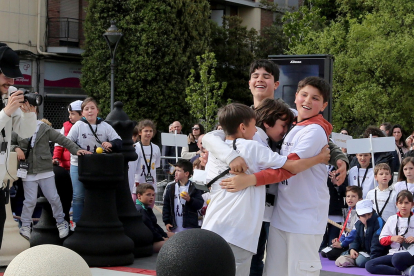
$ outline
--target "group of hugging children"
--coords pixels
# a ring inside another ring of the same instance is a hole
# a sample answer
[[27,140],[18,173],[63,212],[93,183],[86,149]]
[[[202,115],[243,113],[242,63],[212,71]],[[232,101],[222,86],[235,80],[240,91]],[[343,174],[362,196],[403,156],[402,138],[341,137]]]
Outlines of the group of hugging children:
[[[296,117],[285,103],[268,96],[264,97],[251,108],[241,104],[232,103],[219,110],[218,117],[223,130],[205,134],[202,145],[210,152],[206,166],[207,180],[211,185],[210,199],[201,228],[215,232],[227,241],[235,257],[236,275],[249,275],[252,257],[256,254],[263,221],[270,221],[266,260],[263,275],[318,275],[321,268],[318,250],[322,242],[328,218],[329,198],[327,163],[330,157],[327,147],[332,127],[323,117],[321,113],[327,106],[331,87],[325,80],[317,77],[308,77],[299,82],[295,97]],[[389,187],[391,169],[385,164],[377,164],[373,170],[365,154],[357,154],[359,165],[349,171],[349,185],[346,189],[346,201],[349,207],[341,234],[332,239],[328,248],[322,250],[322,255],[335,261],[340,266],[360,266],[375,274],[400,275],[414,264],[410,246],[414,241],[414,222],[411,222],[414,186],[414,158],[407,157],[402,161],[398,183]],[[199,210],[205,207],[207,200],[190,179],[193,173],[193,167],[189,161],[181,160],[175,165],[175,182],[167,186],[164,197],[163,218],[167,233],[160,227],[152,210],[157,190],[155,168],[160,166],[160,150],[151,140],[155,132],[155,125],[149,120],[142,120],[138,125],[133,135],[138,159],[129,164],[129,182],[137,210],[143,214],[145,223],[154,235],[154,251],[158,251],[166,240],[175,233],[199,226]],[[95,101],[88,99],[81,104],[80,116],[69,132],[63,129],[60,137],[67,135],[70,141],[55,141],[70,149],[70,170],[73,188],[73,216],[75,224],[80,218],[84,199],[84,187],[78,179],[77,154],[91,154],[100,146],[107,152],[118,151],[121,146],[121,140],[111,126],[98,118],[98,108]],[[252,65],[250,84],[253,95],[266,90],[267,86],[278,83],[270,61],[262,61]],[[24,187],[33,190],[29,185],[38,185],[44,190],[42,179],[50,178],[51,167],[44,165],[45,170],[35,171],[36,165],[29,165],[28,175],[35,174]],[[238,170],[246,174],[235,177],[232,185],[222,187],[219,182],[230,177],[228,166],[240,158],[244,160],[247,170]],[[58,194],[53,190],[48,197],[59,228],[63,218],[60,204],[50,199]],[[265,184],[275,188],[275,198],[267,199]],[[23,223],[21,234],[30,239],[30,225]],[[36,134],[27,142],[34,150],[39,139]],[[23,212],[33,213],[32,206],[25,202]],[[280,154],[274,151],[274,142],[281,142]],[[36,155],[33,150],[26,157],[30,162]],[[378,187],[374,188],[374,177],[378,183]],[[68,233],[62,233],[62,239]]]

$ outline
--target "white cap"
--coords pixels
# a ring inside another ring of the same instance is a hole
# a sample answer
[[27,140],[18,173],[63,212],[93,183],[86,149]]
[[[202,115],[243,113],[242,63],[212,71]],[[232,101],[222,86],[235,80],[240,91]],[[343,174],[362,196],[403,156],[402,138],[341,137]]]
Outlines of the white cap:
[[359,216],[369,213],[371,213],[373,210],[373,205],[372,201],[368,199],[363,199],[365,200],[358,201],[356,205],[356,211]]
[[82,110],[81,105],[82,105],[82,101],[78,100],[73,102],[70,104],[70,106],[73,112],[74,111],[80,111]]

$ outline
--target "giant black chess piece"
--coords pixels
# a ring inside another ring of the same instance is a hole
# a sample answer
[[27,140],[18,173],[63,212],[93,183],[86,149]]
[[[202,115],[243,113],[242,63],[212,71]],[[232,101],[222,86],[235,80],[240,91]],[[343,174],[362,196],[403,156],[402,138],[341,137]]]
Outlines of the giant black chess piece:
[[82,256],[89,266],[115,266],[128,265],[133,263],[134,259],[133,253],[134,243],[129,237],[125,235],[122,223],[119,221],[116,209],[115,196],[114,190],[123,183],[124,176],[123,161],[123,155],[119,153],[113,154],[94,154],[79,156],[79,179],[84,184],[85,190],[85,205],[80,219],[76,225],[75,232],[63,242],[63,246],[67,247]]
[[204,229],[190,229],[176,234],[169,239],[162,247],[158,255],[156,265],[157,276],[211,276],[234,276],[236,271],[235,268],[235,259],[232,251],[229,245],[222,237],[215,233]]
[[126,113],[122,110],[123,104],[122,102],[115,102],[114,109],[107,117],[105,121],[111,125],[122,139],[123,144],[122,153],[124,156],[124,179],[122,185],[118,185],[116,191],[116,202],[119,219],[123,224],[126,235],[134,241],[134,257],[143,257],[153,255],[153,234],[145,225],[142,220],[142,216],[136,209],[131,196],[128,179],[128,162],[133,161],[137,159],[137,155],[133,146],[132,133],[134,126],[134,122],[130,120]]

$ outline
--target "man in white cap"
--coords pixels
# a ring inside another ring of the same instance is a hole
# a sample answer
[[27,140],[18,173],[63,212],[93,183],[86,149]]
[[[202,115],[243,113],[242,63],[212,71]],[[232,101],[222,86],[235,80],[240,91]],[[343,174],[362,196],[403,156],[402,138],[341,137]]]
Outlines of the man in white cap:
[[14,79],[23,77],[19,68],[19,57],[15,52],[4,43],[0,43],[0,90],[2,99],[1,103],[2,107],[0,113],[0,177],[2,184],[0,187],[0,248],[3,235],[4,222],[6,217],[5,208],[5,203],[8,198],[8,188],[9,184],[3,181],[7,171],[7,163],[10,147],[11,131],[16,132],[20,137],[25,138],[31,137],[34,133],[37,125],[36,120],[35,107],[30,105],[27,101],[24,101],[23,92],[13,87]]

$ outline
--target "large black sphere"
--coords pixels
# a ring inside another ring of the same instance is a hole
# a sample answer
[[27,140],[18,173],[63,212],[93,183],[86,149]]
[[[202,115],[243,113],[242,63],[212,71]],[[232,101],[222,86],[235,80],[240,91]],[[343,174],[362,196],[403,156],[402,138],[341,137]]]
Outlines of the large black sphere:
[[199,229],[191,229],[176,234],[165,243],[158,254],[156,265],[157,276],[218,276],[234,276],[236,271],[235,266],[235,259],[230,247],[222,237],[215,233],[207,230]]

